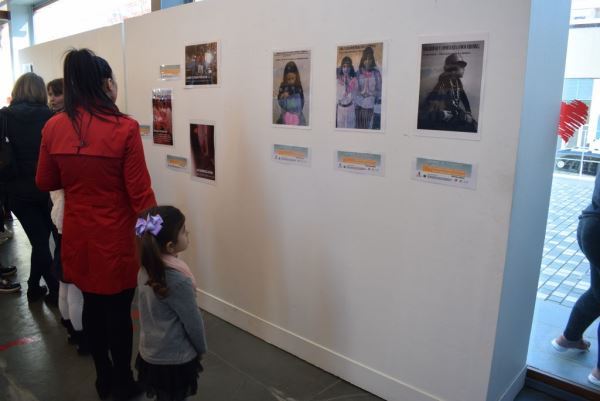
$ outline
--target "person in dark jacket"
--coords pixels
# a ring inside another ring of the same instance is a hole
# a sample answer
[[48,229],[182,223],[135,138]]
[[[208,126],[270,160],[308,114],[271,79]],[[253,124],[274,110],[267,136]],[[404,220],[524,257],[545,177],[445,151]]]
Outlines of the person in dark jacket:
[[[58,298],[58,281],[52,273],[52,259],[49,242],[52,225],[49,204],[49,193],[38,190],[35,181],[41,138],[41,131],[47,121],[52,117],[53,113],[48,107],[46,89],[43,79],[34,73],[26,73],[17,80],[12,91],[12,100],[9,107],[2,109],[7,121],[7,136],[12,145],[14,158],[16,165],[16,177],[8,181],[6,185],[9,206],[21,224],[32,246],[30,275],[28,281],[27,297],[30,303],[44,298],[49,304],[56,305]],[[47,286],[40,285],[41,277]]]
[[[591,203],[582,212],[579,218],[577,233],[578,244],[589,262],[590,266],[591,285],[589,289],[579,297],[572,310],[563,334],[554,339],[551,343],[555,350],[559,352],[584,352],[590,349],[591,343],[584,339],[583,335],[586,330],[600,315],[600,248],[599,244],[600,236],[600,172],[597,172]],[[595,366],[588,376],[588,381],[595,386],[600,387],[600,356],[597,356]],[[600,335],[596,338],[600,346]],[[596,332],[600,334],[600,325]]]

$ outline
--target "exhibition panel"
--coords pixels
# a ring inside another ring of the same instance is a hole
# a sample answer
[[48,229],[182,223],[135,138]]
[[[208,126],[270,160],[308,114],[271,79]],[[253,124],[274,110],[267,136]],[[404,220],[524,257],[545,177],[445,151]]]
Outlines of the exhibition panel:
[[[525,176],[522,152],[541,165],[554,156],[539,152],[553,142],[563,76],[558,69],[539,70],[540,48],[550,60],[564,59],[568,23],[553,41],[535,35],[539,19],[554,27],[568,20],[568,6],[552,10],[533,7],[540,0],[375,1],[345,0],[289,2],[274,0],[207,0],[126,20],[124,24],[29,48],[21,53],[42,75],[59,73],[61,45],[88,46],[113,63],[124,65],[125,110],[141,124],[146,157],[159,203],[177,205],[186,215],[191,245],[183,256],[198,278],[200,306],[249,332],[386,399],[420,401],[504,400],[523,384],[526,350],[516,355],[496,346],[508,323],[519,333],[530,324],[534,301],[512,312],[516,319],[504,317],[503,298],[536,288],[534,274],[522,282],[513,281],[511,235],[535,234],[546,226],[543,216],[515,219],[515,210],[523,214],[546,202],[551,178],[543,175],[522,209],[515,201]],[[541,258],[542,243],[518,255],[529,261]],[[529,108],[536,99],[546,99],[545,108]],[[527,85],[536,75],[545,85]],[[519,347],[528,340],[516,338]]]

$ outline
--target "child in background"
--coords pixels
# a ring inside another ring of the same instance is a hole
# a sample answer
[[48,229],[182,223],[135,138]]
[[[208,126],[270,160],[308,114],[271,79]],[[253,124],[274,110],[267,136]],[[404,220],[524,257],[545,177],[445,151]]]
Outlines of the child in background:
[[283,79],[279,87],[278,98],[278,103],[281,109],[281,114],[276,124],[307,126],[303,113],[304,101],[304,96],[298,68],[294,61],[289,61],[284,68]]
[[140,316],[140,333],[139,352],[136,362],[139,382],[146,391],[148,397],[155,397],[159,401],[180,401],[197,393],[197,378],[202,369],[200,362],[202,356],[206,351],[206,344],[203,320],[196,302],[196,282],[187,264],[178,258],[178,253],[186,249],[188,245],[188,233],[185,226],[185,217],[177,208],[170,206],[161,206],[148,209],[136,223],[136,234],[139,240],[142,267],[138,274],[138,304]]
[[81,291],[75,284],[65,282],[62,274],[61,253],[62,232],[64,212],[64,190],[51,191],[50,195],[52,203],[51,218],[56,229],[54,259],[54,265],[59,283],[58,305],[61,316],[61,323],[66,328],[69,335],[68,342],[77,346],[78,354],[85,355],[89,353],[89,348],[83,332],[82,318],[83,304],[83,295]]
[[[61,323],[67,330],[69,343],[77,346],[78,353],[83,355],[89,353],[89,349],[83,333],[82,319],[83,301],[83,296],[81,291],[74,284],[65,282],[62,274],[61,253],[62,230],[64,214],[64,191],[62,190],[51,191],[50,196],[52,205],[51,216],[54,227],[52,231],[54,242],[55,240],[54,265],[56,275],[59,280],[59,284],[58,305],[61,316]],[[49,82],[46,87],[48,94],[49,102],[49,106],[54,112],[58,112],[62,111],[64,105],[63,98],[63,78],[58,78]]]

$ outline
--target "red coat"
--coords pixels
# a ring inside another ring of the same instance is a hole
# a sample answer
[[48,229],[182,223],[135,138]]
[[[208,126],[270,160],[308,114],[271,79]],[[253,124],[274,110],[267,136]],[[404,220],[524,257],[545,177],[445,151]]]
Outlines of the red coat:
[[151,181],[145,162],[138,124],[134,119],[123,117],[107,117],[107,122],[95,117],[90,120],[90,114],[83,113],[82,135],[85,145],[79,148],[80,142],[71,122],[65,113],[59,113],[49,120],[42,131],[42,141],[35,182],[41,191],[47,191],[65,188],[65,208],[61,256],[65,281],[73,282],[84,292],[110,295],[136,286],[136,277],[139,266],[134,230],[137,215],[144,210],[157,204],[151,186]]

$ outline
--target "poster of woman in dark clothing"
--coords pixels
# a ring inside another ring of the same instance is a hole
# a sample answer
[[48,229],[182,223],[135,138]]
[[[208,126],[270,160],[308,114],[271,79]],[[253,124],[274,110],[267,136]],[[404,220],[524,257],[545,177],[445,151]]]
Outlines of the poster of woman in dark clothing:
[[[426,43],[421,45],[421,73],[417,130],[444,131],[456,133],[479,134],[479,118],[482,83],[484,51],[484,40],[478,41],[438,43]],[[473,139],[479,139],[476,134]]]

